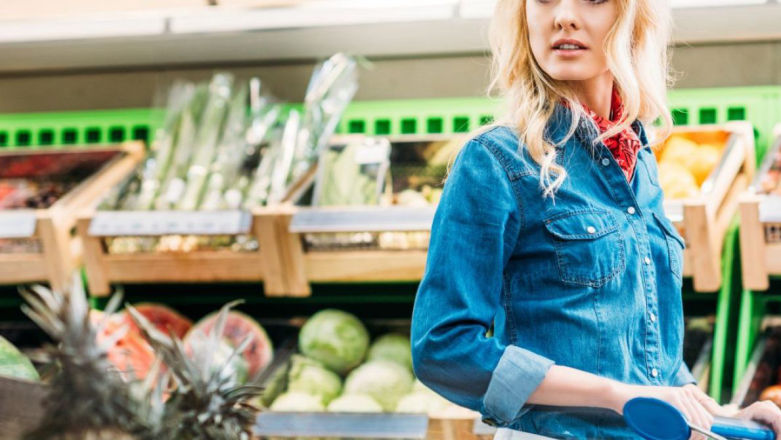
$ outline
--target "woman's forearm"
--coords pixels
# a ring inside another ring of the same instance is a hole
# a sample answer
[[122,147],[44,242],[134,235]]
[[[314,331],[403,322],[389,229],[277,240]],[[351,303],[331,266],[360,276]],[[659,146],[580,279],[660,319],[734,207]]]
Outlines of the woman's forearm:
[[563,366],[554,365],[548,371],[544,379],[528,400],[529,404],[557,406],[568,406],[597,407],[609,409],[620,413],[627,398],[625,385],[619,382],[579,370]]

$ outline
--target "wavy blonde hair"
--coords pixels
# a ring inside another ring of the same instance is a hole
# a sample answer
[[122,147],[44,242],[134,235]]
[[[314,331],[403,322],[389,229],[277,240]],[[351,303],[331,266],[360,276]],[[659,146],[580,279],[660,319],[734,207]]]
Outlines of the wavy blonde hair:
[[[565,82],[555,80],[544,72],[532,54],[526,16],[526,2],[531,0],[498,0],[490,29],[490,40],[493,57],[492,81],[488,93],[498,90],[505,100],[507,110],[503,117],[497,120],[497,124],[511,126],[520,133],[520,139],[532,158],[541,168],[540,182],[544,196],[553,196],[568,175],[563,166],[557,163],[556,146],[564,143],[575,133],[578,123],[586,114],[576,98],[573,88]],[[595,144],[628,128],[636,119],[646,123],[661,119],[661,139],[665,139],[673,124],[666,102],[666,93],[670,80],[668,54],[668,47],[671,25],[671,14],[668,0],[609,0],[617,2],[618,18],[607,35],[604,48],[608,65],[625,108],[623,117],[615,127],[597,138]],[[570,128],[565,138],[556,144],[545,137],[546,125],[553,115],[555,105],[565,100],[573,111]]]

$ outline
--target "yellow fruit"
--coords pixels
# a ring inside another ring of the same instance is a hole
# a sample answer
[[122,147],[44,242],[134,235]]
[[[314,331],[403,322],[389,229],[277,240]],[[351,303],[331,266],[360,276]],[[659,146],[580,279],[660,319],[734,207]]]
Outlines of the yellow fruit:
[[697,149],[695,153],[694,159],[688,167],[697,182],[698,186],[701,186],[719,162],[721,155],[721,150],[716,146],[709,144],[701,144]]
[[666,198],[671,199],[675,199],[688,198],[697,196],[699,189],[696,181],[694,177],[687,168],[674,162],[661,162],[659,165],[659,178],[661,186]]
[[669,138],[661,154],[660,162],[672,162],[683,166],[688,169],[691,169],[692,165],[696,159],[696,152],[698,148],[698,144],[688,139],[674,135]]

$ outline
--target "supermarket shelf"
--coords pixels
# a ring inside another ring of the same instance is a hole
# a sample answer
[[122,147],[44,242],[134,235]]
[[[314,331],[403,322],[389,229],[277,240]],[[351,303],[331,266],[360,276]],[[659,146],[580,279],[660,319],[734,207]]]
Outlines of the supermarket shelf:
[[[0,55],[4,61],[1,72],[172,64],[283,60],[323,58],[340,50],[368,56],[415,56],[482,52],[488,49],[486,30],[494,2],[479,0],[377,0],[370,2],[349,0],[343,1],[317,2],[298,7],[255,9],[219,7],[204,7],[146,12],[103,13],[64,19],[60,18],[20,21],[4,21],[0,34]],[[781,5],[774,3],[703,8],[683,7],[674,9],[675,27],[674,40],[679,43],[763,40],[781,38]]]

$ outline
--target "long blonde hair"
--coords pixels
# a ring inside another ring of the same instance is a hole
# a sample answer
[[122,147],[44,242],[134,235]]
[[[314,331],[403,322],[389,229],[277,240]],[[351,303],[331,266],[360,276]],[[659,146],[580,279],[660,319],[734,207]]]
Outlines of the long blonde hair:
[[[545,73],[534,58],[530,44],[526,15],[526,2],[531,0],[498,0],[491,25],[490,38],[493,60],[492,79],[488,93],[497,89],[504,98],[507,108],[505,115],[497,120],[498,124],[511,126],[520,133],[520,139],[531,157],[541,168],[540,182],[544,196],[553,196],[567,176],[567,171],[556,160],[556,145],[544,136],[546,125],[553,115],[555,105],[565,100],[573,111],[569,132],[559,144],[566,142],[575,132],[579,121],[585,114],[571,87],[564,82],[555,80]],[[605,44],[608,67],[613,76],[625,109],[622,120],[612,129],[597,138],[597,143],[626,129],[637,119],[645,123],[661,120],[661,133],[663,139],[673,125],[666,101],[666,91],[670,80],[667,48],[671,26],[670,6],[667,0],[615,0],[618,8],[618,18],[609,32]]]

